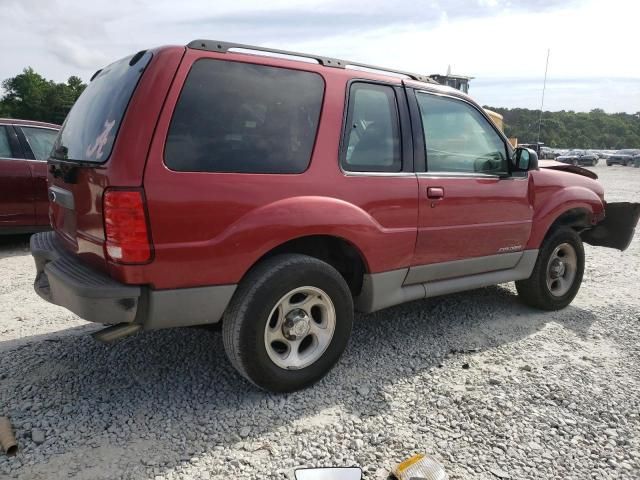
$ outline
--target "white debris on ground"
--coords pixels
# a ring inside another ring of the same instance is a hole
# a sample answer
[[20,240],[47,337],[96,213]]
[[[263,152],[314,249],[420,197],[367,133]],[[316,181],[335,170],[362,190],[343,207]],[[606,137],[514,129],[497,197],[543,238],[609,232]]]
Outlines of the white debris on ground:
[[[34,267],[24,238],[0,239],[0,414],[11,417],[21,450],[13,459],[0,455],[0,477],[30,479],[181,479],[289,477],[295,466],[362,466],[366,478],[384,478],[395,463],[417,452],[427,452],[442,462],[452,479],[533,479],[640,478],[640,234],[626,253],[586,246],[587,264],[583,286],[574,303],[561,312],[538,312],[519,304],[512,284],[412,303],[358,318],[350,346],[337,367],[315,387],[294,394],[275,395],[256,390],[233,371],[225,357],[220,333],[201,329],[166,330],[142,334],[105,347],[87,335],[98,328],[40,300],[32,290]],[[640,169],[600,166],[595,167],[611,201],[640,201]]]

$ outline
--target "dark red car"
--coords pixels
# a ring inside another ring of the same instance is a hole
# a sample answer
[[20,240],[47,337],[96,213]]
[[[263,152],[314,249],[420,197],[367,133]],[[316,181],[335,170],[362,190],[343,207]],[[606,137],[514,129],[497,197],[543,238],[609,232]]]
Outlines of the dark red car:
[[47,123],[14,119],[0,119],[0,235],[4,234],[27,233],[49,229],[47,182],[47,159],[59,130],[61,126]]
[[96,335],[106,341],[144,330],[222,322],[224,346],[234,367],[257,386],[274,391],[292,391],[317,381],[332,367],[348,343],[355,309],[367,313],[405,302],[514,280],[524,302],[543,309],[561,309],[570,303],[580,287],[585,262],[582,241],[625,249],[631,240],[640,210],[637,204],[605,204],[603,189],[591,171],[554,162],[540,168],[534,151],[513,148],[478,105],[462,92],[440,85],[421,75],[387,70],[324,57],[198,39],[188,45],[144,51],[99,70],[68,115],[50,158],[49,188],[54,231],[33,236],[30,244],[37,271],[35,290],[48,301],[64,306],[89,321],[115,325]]

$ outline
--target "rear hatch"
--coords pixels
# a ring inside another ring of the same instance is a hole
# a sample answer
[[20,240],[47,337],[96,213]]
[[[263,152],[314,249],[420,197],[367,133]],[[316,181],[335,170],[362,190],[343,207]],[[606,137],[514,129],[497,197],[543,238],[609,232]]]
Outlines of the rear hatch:
[[105,232],[103,214],[103,197],[107,188],[141,188],[146,157],[157,117],[185,48],[166,47],[155,51],[143,51],[115,62],[98,71],[70,111],[56,140],[49,161],[49,190],[51,223],[67,250],[74,252],[90,263],[104,270],[108,269],[105,252]]

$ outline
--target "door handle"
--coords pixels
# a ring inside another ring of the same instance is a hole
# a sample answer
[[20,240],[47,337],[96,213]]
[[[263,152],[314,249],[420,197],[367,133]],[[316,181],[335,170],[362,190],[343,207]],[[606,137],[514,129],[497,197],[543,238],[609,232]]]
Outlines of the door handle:
[[440,187],[428,187],[427,190],[427,197],[431,199],[440,199],[444,197],[444,188]]

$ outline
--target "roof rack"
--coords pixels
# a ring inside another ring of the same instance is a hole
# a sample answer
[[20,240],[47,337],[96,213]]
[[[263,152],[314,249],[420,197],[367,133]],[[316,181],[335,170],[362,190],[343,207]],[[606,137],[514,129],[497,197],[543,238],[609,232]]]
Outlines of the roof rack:
[[344,69],[350,67],[356,67],[369,70],[406,76],[411,79],[418,81],[437,84],[438,83],[427,75],[419,74],[376,66],[317,55],[276,49],[258,46],[211,40],[199,39],[190,42],[186,47],[194,49],[224,53],[228,52],[232,49],[237,49],[250,50],[288,56],[315,60],[321,65],[327,67]]

